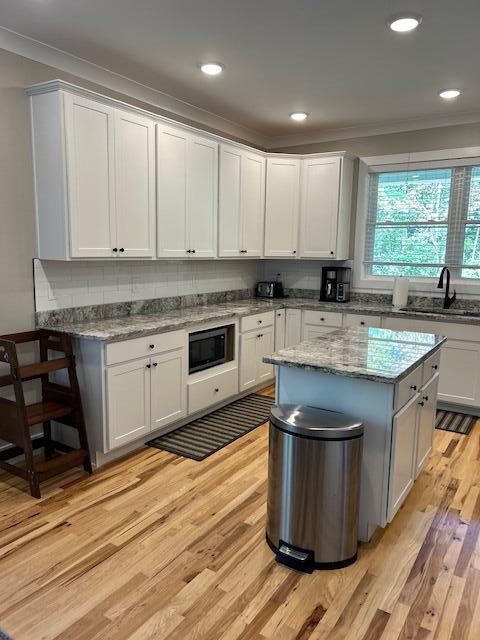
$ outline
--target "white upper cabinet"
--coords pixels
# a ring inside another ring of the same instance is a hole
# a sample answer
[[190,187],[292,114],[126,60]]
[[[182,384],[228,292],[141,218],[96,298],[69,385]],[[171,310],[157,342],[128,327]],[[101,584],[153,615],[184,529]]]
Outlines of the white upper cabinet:
[[351,199],[353,172],[353,162],[350,158],[338,157],[313,157],[302,159],[300,227],[300,257],[344,260],[349,258],[351,203]]
[[299,191],[300,187],[300,159],[279,157],[267,157],[265,236],[265,257],[297,257],[298,252]]
[[152,258],[154,254],[155,197],[155,133],[153,120],[108,105],[96,100],[64,91],[52,91],[48,93],[32,95],[32,113],[38,252],[38,257],[45,259],[136,257]]
[[218,144],[206,138],[194,135],[175,127],[157,124],[157,198],[158,202],[157,225],[157,257],[215,257],[217,237],[217,198]]
[[64,99],[66,150],[66,162],[65,173],[68,195],[71,257],[81,258],[112,257],[113,248],[117,246],[117,237],[115,219],[115,173],[114,150],[114,109],[92,100],[66,93]]
[[155,130],[153,120],[115,109],[115,166],[116,188],[116,225],[117,233],[116,248],[128,257],[154,257],[155,227]]
[[217,219],[218,205],[218,143],[199,136],[191,136],[189,141],[188,154],[187,189],[187,217],[189,225],[189,248],[192,252],[193,257],[211,258],[217,256],[217,229],[218,223]]
[[263,248],[265,175],[265,158],[261,155],[230,145],[221,144],[220,149],[219,188],[219,257],[262,257]]

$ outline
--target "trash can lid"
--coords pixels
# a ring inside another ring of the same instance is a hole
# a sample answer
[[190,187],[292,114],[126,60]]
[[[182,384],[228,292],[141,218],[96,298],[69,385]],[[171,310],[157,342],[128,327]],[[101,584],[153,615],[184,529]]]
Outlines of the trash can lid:
[[294,435],[305,436],[314,439],[347,439],[363,436],[363,424],[358,420],[345,414],[328,410],[303,405],[286,404],[274,406],[271,411],[271,421],[274,426]]

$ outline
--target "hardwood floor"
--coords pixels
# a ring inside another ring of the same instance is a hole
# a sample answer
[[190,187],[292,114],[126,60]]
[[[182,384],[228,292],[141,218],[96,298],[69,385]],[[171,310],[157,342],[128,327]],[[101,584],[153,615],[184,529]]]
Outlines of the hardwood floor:
[[0,475],[0,627],[16,640],[64,639],[205,640],[316,640],[431,639],[479,640],[480,632],[480,421],[469,437],[436,431],[434,454],[393,523],[368,545],[361,545],[358,562],[346,569],[303,575],[277,565],[264,540],[267,458],[267,426],[262,426],[199,464],[149,447],[88,477],[74,471],[43,484],[43,500],[31,499],[22,480]]

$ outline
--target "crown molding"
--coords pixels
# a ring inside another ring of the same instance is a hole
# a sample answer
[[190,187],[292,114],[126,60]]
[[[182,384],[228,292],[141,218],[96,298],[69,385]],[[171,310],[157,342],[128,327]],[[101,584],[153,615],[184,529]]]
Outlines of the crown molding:
[[382,124],[373,124],[307,132],[299,134],[290,134],[283,136],[273,136],[269,138],[268,151],[278,148],[285,148],[311,144],[356,138],[421,130],[466,124],[480,123],[480,111],[425,118],[416,118]]
[[223,133],[234,138],[246,141],[265,149],[270,137],[242,125],[231,121],[217,114],[213,113],[115,72],[51,46],[0,26],[0,48],[21,56],[62,71],[166,111],[173,115],[193,121],[203,126]]

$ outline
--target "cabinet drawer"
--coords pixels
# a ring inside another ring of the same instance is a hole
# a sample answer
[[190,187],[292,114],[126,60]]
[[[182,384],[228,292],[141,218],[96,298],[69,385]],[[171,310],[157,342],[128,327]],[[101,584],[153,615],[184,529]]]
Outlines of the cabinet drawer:
[[423,364],[423,373],[422,384],[425,384],[439,369],[441,352],[442,351],[438,350],[428,358]]
[[108,365],[135,359],[140,357],[184,347],[186,343],[186,335],[184,330],[159,334],[113,343],[107,344],[105,348],[105,362]]
[[192,414],[202,410],[238,393],[238,369],[235,368],[188,384],[188,413]]
[[318,311],[305,310],[303,313],[303,318],[304,324],[319,325],[326,325],[336,327],[342,327],[342,315],[341,313]]
[[345,314],[344,325],[347,327],[352,326],[381,327],[381,318],[378,316],[365,315],[355,314]]
[[395,412],[402,408],[418,391],[422,384],[423,366],[419,366],[396,385],[394,407]]
[[268,312],[260,313],[242,318],[241,317],[240,324],[240,331],[243,332],[261,328],[262,327],[273,326],[274,320],[274,314],[273,310]]

